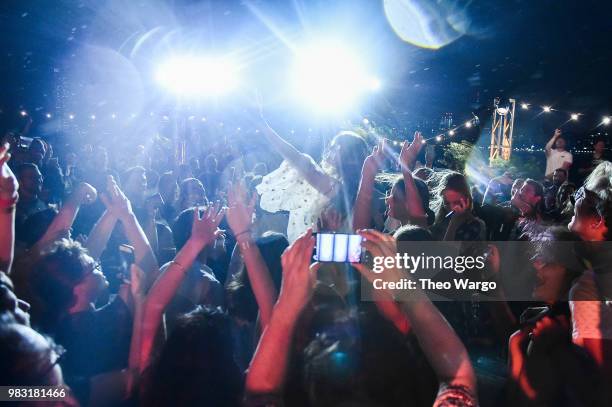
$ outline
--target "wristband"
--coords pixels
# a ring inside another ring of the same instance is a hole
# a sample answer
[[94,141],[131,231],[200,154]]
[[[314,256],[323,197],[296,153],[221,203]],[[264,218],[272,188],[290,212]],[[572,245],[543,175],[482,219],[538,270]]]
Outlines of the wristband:
[[247,229],[241,232],[236,234],[235,237],[237,241],[239,236],[249,233],[248,234],[252,233],[251,232],[251,230],[249,229]]

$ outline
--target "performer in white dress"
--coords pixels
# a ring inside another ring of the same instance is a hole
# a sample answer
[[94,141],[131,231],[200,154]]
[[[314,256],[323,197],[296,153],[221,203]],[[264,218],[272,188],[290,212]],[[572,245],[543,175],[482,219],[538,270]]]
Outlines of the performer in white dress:
[[368,146],[364,139],[355,133],[346,131],[335,136],[324,153],[321,164],[317,164],[309,155],[301,152],[275,132],[264,119],[262,131],[270,145],[280,153],[284,159],[279,168],[266,175],[257,187],[257,192],[261,195],[260,204],[261,208],[269,212],[289,211],[289,219],[287,237],[291,243],[310,226],[316,228],[318,220],[323,210],[331,204],[342,207],[345,212],[350,211],[354,202],[359,181],[359,176],[363,162],[368,153]]

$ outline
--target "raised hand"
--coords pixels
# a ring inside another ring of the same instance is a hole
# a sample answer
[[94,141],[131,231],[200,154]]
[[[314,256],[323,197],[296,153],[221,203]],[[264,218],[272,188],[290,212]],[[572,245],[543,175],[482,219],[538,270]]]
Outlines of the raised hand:
[[10,147],[9,143],[6,143],[0,147],[0,200],[7,200],[12,201],[16,199],[19,185],[15,176],[8,165],[11,155],[8,151]]
[[75,198],[78,204],[90,204],[96,201],[97,197],[97,191],[94,187],[87,183],[83,182],[78,185],[78,186],[75,192]]
[[200,217],[200,209],[196,207],[194,210],[194,216],[190,240],[191,239],[204,247],[215,241],[224,232],[218,228],[218,227],[225,214],[225,208],[220,208],[219,202],[214,205],[210,205],[205,209],[204,209]]
[[247,196],[246,189],[242,182],[237,182],[228,186],[228,199],[227,220],[232,231],[237,238],[240,236],[247,235],[250,230],[252,222],[256,199],[255,193],[250,199]]
[[367,156],[364,162],[362,170],[364,174],[375,175],[382,167],[385,161],[385,156],[386,140],[382,138],[378,143],[373,149],[371,154]]
[[553,135],[555,139],[561,136],[562,134],[562,133],[561,129],[557,128],[556,130],[555,128],[554,134],[555,135]]
[[109,212],[119,219],[124,219],[129,216],[133,215],[132,207],[129,200],[118,186],[112,176],[108,176],[107,183],[107,190],[105,194],[101,194],[101,199]]
[[415,132],[413,142],[408,144],[407,140],[403,143],[399,158],[399,160],[402,170],[408,169],[412,169],[416,161],[417,157],[423,146],[423,140],[421,132]]
[[292,312],[298,312],[307,304],[311,297],[316,280],[316,271],[318,268],[318,262],[310,266],[315,240],[312,234],[312,229],[310,228],[303,234],[286,249],[281,258],[283,274],[281,287],[278,304],[285,307]]

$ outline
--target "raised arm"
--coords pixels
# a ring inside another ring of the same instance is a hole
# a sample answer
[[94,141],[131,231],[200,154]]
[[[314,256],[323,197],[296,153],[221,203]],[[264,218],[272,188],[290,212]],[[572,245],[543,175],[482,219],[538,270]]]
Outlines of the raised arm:
[[285,252],[282,256],[283,277],[279,299],[274,307],[271,319],[264,331],[250,365],[246,379],[246,392],[251,395],[278,394],[282,389],[286,376],[292,339],[299,315],[311,297],[316,279],[317,264],[310,266],[310,261],[315,241],[310,228],[306,233],[299,237]]
[[94,187],[86,183],[80,183],[76,189],[64,204],[47,229],[44,235],[36,244],[37,248],[42,248],[51,242],[66,235],[71,229],[75,219],[82,204],[89,204],[93,202],[97,199],[97,192]]
[[147,286],[151,284],[153,279],[157,277],[158,268],[157,261],[148,240],[135,215],[132,210],[131,203],[118,186],[112,177],[109,178],[107,194],[103,195],[102,199],[108,207],[111,207],[113,212],[121,223],[127,239],[134,248],[134,253],[135,263],[144,271],[147,276]]
[[218,226],[225,212],[217,207],[208,206],[200,219],[199,210],[194,210],[194,218],[190,237],[167,268],[159,277],[151,288],[145,301],[143,317],[142,331],[140,335],[141,342],[140,367],[141,372],[148,366],[155,336],[161,322],[163,312],[170,301],[175,294],[187,272],[198,255],[205,247],[213,243],[218,235],[222,233]]
[[306,181],[324,195],[330,195],[336,185],[336,180],[319,169],[308,155],[302,153],[291,144],[282,138],[268,123],[265,119],[262,119],[263,123],[262,128],[262,132],[266,139],[275,150],[293,167],[303,176]]
[[371,227],[372,215],[372,198],[374,193],[375,179],[377,173],[383,165],[385,158],[385,150],[386,144],[384,138],[373,149],[371,154],[364,160],[359,187],[357,194],[353,212],[353,230],[358,230]]
[[[440,383],[441,390],[450,385],[461,386],[467,389],[472,395],[476,395],[476,378],[466,349],[455,332],[438,310],[431,302],[425,293],[420,290],[417,285],[415,289],[410,290],[411,296],[400,305],[406,315],[424,353],[435,372]],[[372,230],[359,232],[365,239],[364,246],[374,256],[395,258],[397,253],[394,237]],[[374,274],[366,265],[356,264],[355,266],[365,278],[371,281],[376,277],[389,282],[399,281],[411,277],[406,271],[393,268],[387,268],[380,274]],[[398,292],[390,291],[391,295],[398,296]]]
[[240,183],[236,183],[228,189],[228,199],[229,207],[227,211],[227,219],[231,229],[235,237],[241,254],[243,258],[249,280],[256,300],[259,308],[261,326],[266,327],[271,317],[273,307],[277,297],[276,289],[266,264],[259,250],[252,237],[251,227],[255,203],[255,194],[248,200],[244,186]]
[[413,223],[420,226],[427,227],[427,215],[421,201],[411,170],[414,166],[414,162],[422,145],[422,136],[420,132],[415,132],[414,139],[410,146],[406,141],[402,147],[399,158],[401,170],[403,175],[405,190],[405,206],[408,214]]
[[549,156],[552,150],[552,148],[555,142],[561,135],[562,134],[560,129],[555,129],[554,133],[551,139],[546,143],[545,148],[545,156]]
[[6,142],[0,149],[0,236],[3,236],[0,240],[0,270],[10,274],[14,253],[15,227],[15,209],[18,198],[18,183],[16,178],[7,163],[11,156],[8,152],[10,145]]

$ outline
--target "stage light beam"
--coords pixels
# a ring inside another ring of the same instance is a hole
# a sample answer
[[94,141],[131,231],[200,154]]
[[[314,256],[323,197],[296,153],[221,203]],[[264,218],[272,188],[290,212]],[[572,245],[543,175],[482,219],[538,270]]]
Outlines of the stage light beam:
[[471,128],[472,127],[472,123],[471,121],[467,121],[465,124],[466,129],[467,128]]
[[570,115],[571,119],[571,120],[576,121],[579,119],[579,114],[575,113],[574,113]]
[[521,106],[522,109],[527,110],[528,110],[529,106],[530,105],[526,103],[522,103]]
[[604,125],[608,125],[610,124],[612,120],[609,116],[605,116],[602,120],[602,122]]
[[543,109],[544,112],[547,113],[551,112],[552,108],[549,106],[544,106]]

